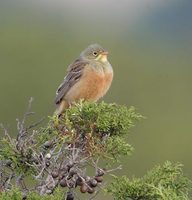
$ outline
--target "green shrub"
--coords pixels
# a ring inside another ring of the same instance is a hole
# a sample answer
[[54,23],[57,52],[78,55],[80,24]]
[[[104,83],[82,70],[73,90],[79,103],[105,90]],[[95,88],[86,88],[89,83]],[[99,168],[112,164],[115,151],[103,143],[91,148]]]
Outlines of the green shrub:
[[182,168],[182,164],[173,164],[167,161],[164,165],[160,166],[156,166],[153,170],[149,171],[143,178],[134,178],[131,180],[126,177],[127,176],[121,177],[115,177],[113,183],[109,186],[107,191],[113,195],[115,200],[190,200],[189,193],[192,188],[191,181],[183,175]]

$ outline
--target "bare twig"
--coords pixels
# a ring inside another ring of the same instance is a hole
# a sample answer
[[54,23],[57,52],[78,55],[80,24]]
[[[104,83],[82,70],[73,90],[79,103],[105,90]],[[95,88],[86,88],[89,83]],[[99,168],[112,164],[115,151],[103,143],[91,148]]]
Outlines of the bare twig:
[[[65,142],[65,138],[61,138],[65,136],[65,132],[69,129],[64,125],[55,135],[49,138],[45,134],[45,141],[41,137],[41,132],[35,129],[44,119],[43,118],[36,122],[26,126],[26,122],[29,116],[34,114],[31,109],[33,98],[30,98],[26,113],[23,116],[23,120],[16,119],[17,123],[17,132],[16,139],[12,138],[5,127],[1,123],[0,125],[4,132],[5,137],[8,139],[9,145],[11,148],[10,161],[9,165],[7,165],[0,163],[0,185],[8,191],[11,187],[18,186],[23,192],[25,196],[27,192],[35,191],[40,193],[40,195],[51,194],[58,185],[68,188],[69,192],[68,195],[74,194],[74,199],[81,200],[75,192],[76,186],[83,193],[87,192],[92,194],[87,200],[91,200],[95,198],[102,189],[103,182],[103,175],[117,170],[121,169],[121,166],[111,169],[105,170],[100,167],[100,156],[93,158],[92,154],[88,153],[85,147],[87,143],[92,142],[87,135],[84,140],[79,136],[74,137],[73,140]],[[34,180],[34,186],[29,185],[24,182],[24,180],[27,176],[28,172],[30,172],[31,176]],[[95,171],[92,176],[88,175],[87,170],[89,166]],[[20,176],[16,176],[18,169],[23,171]],[[107,140],[108,136],[103,139],[103,140]],[[16,183],[12,184],[14,179]],[[88,146],[91,148],[92,143]],[[74,131],[71,135],[75,135]],[[64,135],[59,135],[61,133]]]

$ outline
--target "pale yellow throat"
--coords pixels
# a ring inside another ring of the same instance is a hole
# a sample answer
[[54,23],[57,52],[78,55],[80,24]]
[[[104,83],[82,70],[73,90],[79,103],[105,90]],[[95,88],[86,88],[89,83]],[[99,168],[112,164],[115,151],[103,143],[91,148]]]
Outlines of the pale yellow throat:
[[99,54],[101,55],[97,55],[99,56],[95,59],[105,63],[106,61],[107,63],[107,55],[103,54]]

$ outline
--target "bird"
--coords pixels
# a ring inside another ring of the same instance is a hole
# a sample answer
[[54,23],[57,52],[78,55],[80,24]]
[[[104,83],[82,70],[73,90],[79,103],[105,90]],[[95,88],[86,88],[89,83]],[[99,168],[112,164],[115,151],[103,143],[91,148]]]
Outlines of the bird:
[[90,44],[86,49],[82,51],[77,59],[68,66],[67,73],[63,81],[59,86],[56,93],[55,103],[57,107],[55,113],[57,115],[61,115],[65,109],[69,108],[74,103],[80,100],[86,101],[95,102],[105,95],[111,85],[113,78],[113,69],[107,58],[109,52],[98,44]]

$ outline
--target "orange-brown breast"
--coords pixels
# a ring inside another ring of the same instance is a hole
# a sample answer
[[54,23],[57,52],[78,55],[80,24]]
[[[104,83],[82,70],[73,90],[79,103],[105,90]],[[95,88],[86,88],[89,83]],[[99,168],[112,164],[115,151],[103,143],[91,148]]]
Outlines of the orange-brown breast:
[[88,100],[92,101],[96,101],[104,95],[105,95],[111,84],[113,76],[113,70],[104,72],[103,70],[99,71],[94,69],[90,67],[88,67],[84,69],[84,71],[83,76],[82,76],[80,81],[73,86],[66,95],[65,98],[66,100],[71,102],[76,101],[80,99]]

